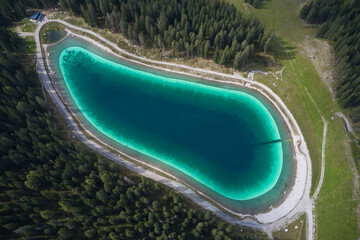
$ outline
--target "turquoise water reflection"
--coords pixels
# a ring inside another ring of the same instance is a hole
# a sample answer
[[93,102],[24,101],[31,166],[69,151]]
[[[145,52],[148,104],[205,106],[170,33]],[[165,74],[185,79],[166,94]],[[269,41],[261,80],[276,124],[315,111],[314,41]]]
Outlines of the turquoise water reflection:
[[272,116],[266,107],[253,96],[245,92],[227,89],[156,75],[107,60],[80,47],[69,47],[62,51],[59,61],[61,71],[68,89],[76,105],[89,122],[105,135],[125,146],[158,160],[179,170],[220,194],[230,199],[241,200],[252,199],[269,191],[276,183],[281,173],[283,162],[283,152],[280,136],[278,128]]

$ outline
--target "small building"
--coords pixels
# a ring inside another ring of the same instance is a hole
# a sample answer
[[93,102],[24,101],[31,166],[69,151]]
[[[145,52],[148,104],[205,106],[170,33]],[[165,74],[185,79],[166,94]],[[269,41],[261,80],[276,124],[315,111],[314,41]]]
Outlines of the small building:
[[45,15],[43,13],[39,12],[35,12],[30,18],[30,21],[33,22],[38,23],[42,22],[43,18],[44,20]]

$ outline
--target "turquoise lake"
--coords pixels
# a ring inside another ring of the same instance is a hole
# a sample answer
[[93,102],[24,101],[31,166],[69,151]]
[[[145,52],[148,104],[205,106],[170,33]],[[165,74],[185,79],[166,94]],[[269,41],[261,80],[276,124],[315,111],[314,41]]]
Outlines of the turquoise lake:
[[[285,135],[273,110],[249,92],[184,80],[162,74],[156,74],[112,61],[78,46],[69,46],[59,51],[59,68],[68,90],[76,106],[91,125],[104,135],[122,145],[178,171],[222,196],[232,200],[243,201],[258,198],[271,190],[278,183],[284,169],[285,144],[281,142]],[[282,184],[287,181],[285,174]]]

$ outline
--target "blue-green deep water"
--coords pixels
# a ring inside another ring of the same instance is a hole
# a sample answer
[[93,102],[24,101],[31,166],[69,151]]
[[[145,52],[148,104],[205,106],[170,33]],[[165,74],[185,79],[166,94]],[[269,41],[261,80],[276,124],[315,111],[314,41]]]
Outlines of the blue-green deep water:
[[[108,59],[84,48],[65,44],[58,53],[58,64],[67,89],[76,107],[90,124],[101,133],[120,144],[139,153],[174,169],[191,178],[191,182],[199,182],[205,190],[209,188],[215,195],[225,197],[230,201],[245,202],[265,196],[277,185],[291,182],[284,173],[284,158],[286,150],[289,146],[278,140],[285,140],[286,135],[279,124],[278,116],[274,116],[275,111],[270,109],[263,101],[247,91],[205,84],[162,74],[156,74]],[[278,186],[277,190],[282,191],[285,186]],[[281,181],[281,175],[285,175]]]

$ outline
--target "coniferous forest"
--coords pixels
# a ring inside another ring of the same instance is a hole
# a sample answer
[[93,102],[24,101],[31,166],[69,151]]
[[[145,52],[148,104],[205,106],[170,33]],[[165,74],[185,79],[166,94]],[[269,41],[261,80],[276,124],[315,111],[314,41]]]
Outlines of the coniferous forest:
[[233,230],[232,226],[213,216],[210,212],[192,208],[185,198],[163,186],[132,174],[118,165],[110,162],[97,155],[74,138],[53,106],[49,97],[45,100],[35,68],[34,59],[26,55],[23,40],[8,29],[12,22],[24,17],[25,6],[37,6],[52,5],[53,1],[42,1],[36,5],[31,1],[10,1],[15,10],[9,11],[9,1],[3,0],[0,4],[1,11],[0,42],[0,165],[0,231],[1,239],[173,239],[246,239]]
[[217,0],[156,0],[152,1],[144,0],[122,0],[118,1],[108,0],[82,0],[76,1],[60,0],[60,5],[77,15],[81,16],[92,26],[105,27],[115,32],[120,32],[133,42],[139,44],[147,46],[155,46],[163,50],[172,49],[174,57],[180,55],[188,58],[197,56],[211,59],[222,65],[230,65],[237,69],[244,65],[260,51],[271,52],[276,56],[278,49],[279,42],[273,31],[265,32],[264,27],[257,18],[250,16],[245,18],[233,5]]
[[353,122],[356,124],[360,123],[360,1],[334,0],[312,0],[301,9],[300,18],[311,24],[322,24],[317,34],[318,37],[325,38],[332,41],[335,52],[335,75],[336,81],[334,87],[339,103],[344,107],[352,109],[350,116]]

